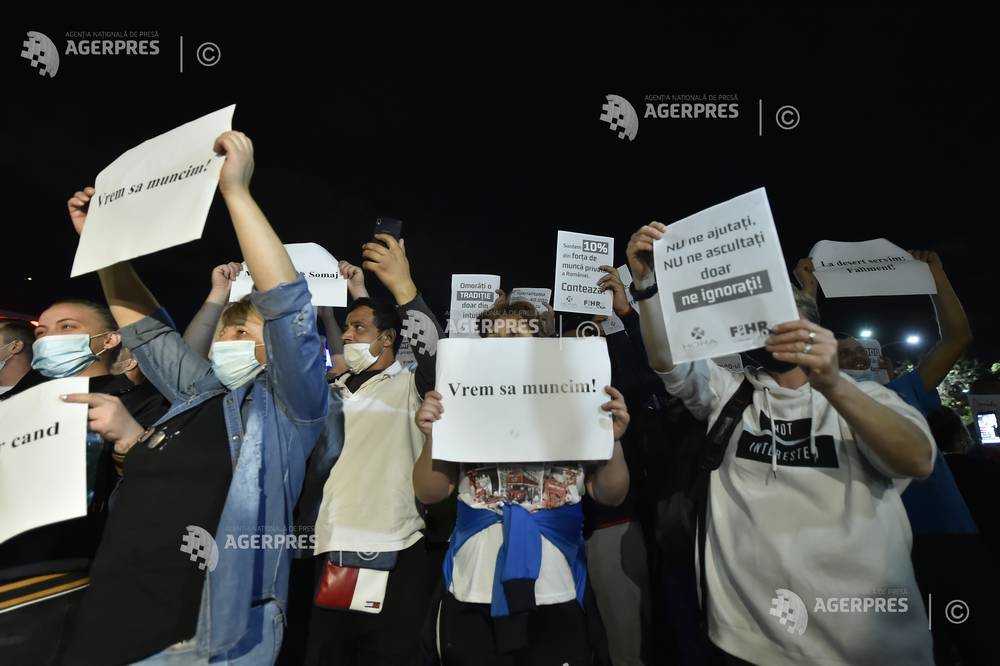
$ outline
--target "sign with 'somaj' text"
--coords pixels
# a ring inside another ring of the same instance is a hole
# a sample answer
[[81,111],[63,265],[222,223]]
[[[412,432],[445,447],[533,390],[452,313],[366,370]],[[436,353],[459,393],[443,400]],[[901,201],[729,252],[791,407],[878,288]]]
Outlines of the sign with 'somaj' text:
[[[314,306],[346,307],[347,303],[347,281],[341,277],[337,259],[317,243],[296,243],[284,245],[296,270],[304,275],[311,294],[311,301]],[[245,261],[243,269],[231,287],[230,301],[237,301],[251,292],[253,288],[253,279]]]

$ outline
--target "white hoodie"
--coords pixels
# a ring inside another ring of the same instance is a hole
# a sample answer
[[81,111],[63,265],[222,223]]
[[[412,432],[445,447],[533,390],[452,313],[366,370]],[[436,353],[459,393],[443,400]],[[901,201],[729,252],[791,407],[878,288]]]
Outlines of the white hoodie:
[[[720,468],[711,474],[706,550],[709,635],[714,644],[733,655],[756,664],[933,664],[932,641],[910,558],[912,535],[900,495],[909,480],[901,479],[870,451],[820,393],[806,385],[795,390],[779,387],[768,374],[743,371],[755,387],[753,401],[733,435]],[[661,377],[669,393],[680,397],[695,416],[708,420],[709,428],[744,377],[706,361],[679,365]],[[890,390],[872,381],[856,384],[864,393],[913,422],[925,434],[934,458],[934,443],[923,416]]]

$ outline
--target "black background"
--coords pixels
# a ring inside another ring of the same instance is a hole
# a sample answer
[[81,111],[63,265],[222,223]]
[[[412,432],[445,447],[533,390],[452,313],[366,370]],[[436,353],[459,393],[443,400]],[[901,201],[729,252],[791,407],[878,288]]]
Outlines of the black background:
[[[552,285],[557,228],[615,236],[616,264],[622,264],[629,234],[649,219],[670,222],[760,186],[766,186],[789,268],[820,239],[856,241],[884,236],[903,247],[937,249],[973,321],[976,355],[993,362],[998,354],[996,177],[997,101],[991,22],[984,16],[927,9],[607,9],[585,15],[577,8],[550,17],[520,10],[405,14],[387,9],[375,17],[281,15],[280,7],[258,12],[247,6],[238,21],[208,25],[202,20],[112,18],[11,20],[3,34],[6,110],[0,141],[5,190],[0,308],[36,315],[57,296],[100,297],[96,277],[68,278],[77,239],[64,211],[66,199],[124,151],[142,141],[225,105],[237,103],[234,125],[254,139],[257,166],[251,189],[284,242],[314,242],[355,263],[377,215],[401,217],[415,280],[437,313],[447,310],[451,273],[502,274],[504,287]],[[216,196],[202,239],[136,260],[140,273],[179,322],[186,322],[208,292],[210,268],[240,255],[223,204]],[[851,332],[870,325],[884,346],[914,332],[933,339],[934,319],[927,297],[821,300],[826,326]],[[66,31],[157,30],[159,56],[62,55],[57,77],[42,77],[18,56],[26,30],[44,32],[64,51]],[[737,120],[642,119],[646,94],[738,94],[741,114]],[[598,117],[608,92],[628,98],[641,116],[635,142],[621,141]],[[773,112],[786,103],[798,108],[802,122],[792,131],[778,129]],[[222,60],[212,68],[197,63],[194,48],[207,40],[219,45]],[[758,136],[758,99],[763,104],[763,136]],[[906,347],[889,348],[898,359]]]

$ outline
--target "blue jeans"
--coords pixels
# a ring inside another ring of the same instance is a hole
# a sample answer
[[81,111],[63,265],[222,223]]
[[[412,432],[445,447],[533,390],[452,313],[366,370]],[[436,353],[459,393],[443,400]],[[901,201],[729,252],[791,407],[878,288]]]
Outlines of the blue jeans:
[[[262,622],[262,640],[245,653],[237,657],[229,657],[226,653],[207,658],[196,656],[196,638],[176,644],[137,663],[150,666],[208,665],[217,666],[261,666],[274,664],[280,651],[284,630],[284,617],[276,601],[272,600],[265,604],[251,609],[249,626]],[[237,652],[235,647],[231,652]]]

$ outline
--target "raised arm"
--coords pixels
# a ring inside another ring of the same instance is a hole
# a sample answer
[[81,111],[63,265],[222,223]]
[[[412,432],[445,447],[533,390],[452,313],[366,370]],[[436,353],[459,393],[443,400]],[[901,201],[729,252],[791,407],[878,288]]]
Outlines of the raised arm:
[[613,420],[613,430],[614,442],[612,455],[609,460],[601,463],[587,476],[586,483],[587,491],[596,502],[608,506],[619,506],[627,496],[630,481],[628,469],[620,440],[628,426],[630,418],[623,396],[617,389],[609,386],[604,390],[612,399],[601,406],[602,410],[609,412]]
[[229,301],[232,283],[242,270],[242,265],[234,261],[214,267],[211,276],[211,289],[208,296],[185,330],[183,337],[185,342],[196,352],[207,358],[210,350],[218,323],[224,309]]
[[316,315],[321,323],[322,321],[327,342],[327,346],[331,356],[343,355],[344,344],[342,338],[343,332],[335,317],[334,308],[330,306],[320,306],[316,308]]
[[347,287],[351,298],[355,300],[361,298],[369,296],[365,283],[365,277],[362,269],[342,259],[339,263],[339,270],[342,277],[347,280]]
[[[638,301],[637,306],[639,312],[643,343],[650,366],[659,373],[668,373],[674,368],[669,349],[659,297],[655,295]],[[658,222],[651,222],[632,235],[626,250],[629,267],[633,277],[634,288],[639,291],[652,287],[656,282],[652,256],[653,242],[661,238],[666,226]]]
[[436,391],[431,390],[426,393],[423,401],[416,414],[416,424],[425,437],[424,447],[414,465],[412,476],[413,485],[416,497],[422,504],[433,504],[441,501],[450,496],[458,482],[458,464],[451,462],[433,460],[432,425],[443,416],[442,395]]
[[[122,262],[98,271],[106,301],[119,327],[123,342],[133,353],[147,379],[172,403],[182,399],[189,394],[194,384],[212,371],[207,360],[190,349],[175,330],[172,322],[128,262]],[[89,202],[94,193],[94,188],[88,186],[68,200],[69,215],[78,234],[82,232],[86,219]]]
[[268,291],[280,285],[294,282],[298,275],[281,241],[251,195],[249,185],[254,166],[252,141],[241,132],[229,131],[219,136],[215,144],[215,151],[227,155],[219,177],[219,188],[228,209],[242,254],[258,291]]
[[937,253],[930,251],[910,251],[911,255],[929,265],[938,292],[931,297],[940,329],[940,340],[921,359],[917,367],[917,371],[926,390],[933,390],[942,382],[947,374],[972,342],[972,333],[969,321],[961,303],[945,272]]
[[[249,185],[254,166],[252,142],[243,133],[231,131],[222,134],[216,141],[216,151],[225,153],[226,160],[220,173],[219,187],[228,208],[241,250],[256,289],[251,293],[250,300],[263,317],[269,381],[274,390],[276,402],[289,418],[299,422],[312,423],[326,417],[329,390],[325,380],[325,360],[307,285],[303,276],[297,273],[283,244],[250,194]],[[315,442],[301,442],[308,452]]]
[[915,423],[898,412],[872,399],[839,372],[837,342],[832,332],[806,320],[798,320],[777,325],[766,342],[766,349],[779,360],[796,363],[805,371],[812,388],[824,395],[832,406],[844,419],[874,457],[873,461],[883,472],[895,477],[925,477],[933,470],[934,443]]
[[[119,327],[123,327],[136,322],[156,312],[160,307],[155,298],[142,282],[128,262],[121,262],[100,270],[98,274],[110,309]],[[85,225],[91,199],[95,192],[94,187],[87,187],[75,193],[67,202],[69,216],[78,235],[81,234]]]
[[438,341],[444,334],[436,317],[420,296],[412,279],[404,241],[398,241],[388,234],[377,234],[375,238],[383,243],[373,241],[363,245],[364,269],[374,273],[392,294],[399,308],[403,334],[411,339],[411,346],[417,365],[414,378],[418,393],[422,396],[435,386],[436,353]]

